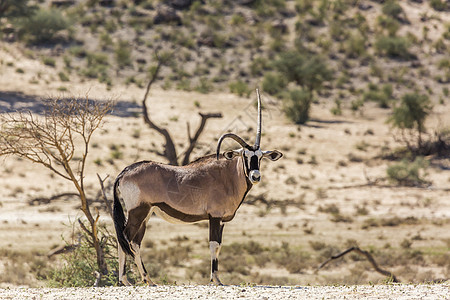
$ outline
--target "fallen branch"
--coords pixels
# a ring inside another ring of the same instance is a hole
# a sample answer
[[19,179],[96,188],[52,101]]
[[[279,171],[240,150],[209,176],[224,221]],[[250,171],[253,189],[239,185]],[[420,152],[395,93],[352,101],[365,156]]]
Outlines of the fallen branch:
[[263,204],[268,208],[282,206],[288,206],[301,207],[305,204],[303,200],[290,199],[280,200],[272,200],[274,199],[267,200],[266,197],[266,193],[264,192],[260,194],[255,196],[250,196],[246,199],[244,203],[248,205],[257,205],[259,202]]
[[31,206],[42,204],[47,204],[54,200],[65,197],[73,197],[75,196],[79,198],[79,194],[77,193],[68,192],[59,194],[49,197],[39,197],[33,198],[28,201],[29,205],[33,205]]
[[55,255],[63,254],[68,253],[73,251],[79,247],[81,243],[81,239],[82,237],[79,233],[77,243],[74,243],[69,245],[65,245],[59,246],[55,248],[50,250],[47,254],[47,257],[50,258]]
[[393,273],[390,272],[380,268],[374,259],[372,255],[368,252],[363,250],[358,247],[352,247],[338,254],[333,256],[321,264],[318,268],[318,270],[319,270],[329,263],[331,261],[339,258],[353,251],[354,251],[366,257],[373,267],[377,272],[392,279],[392,282],[396,283],[400,282]]
[[71,252],[80,246],[78,245],[80,244],[73,244],[69,245],[66,245],[60,246],[56,248],[51,250],[47,253],[47,257],[50,258],[55,255],[57,255]]

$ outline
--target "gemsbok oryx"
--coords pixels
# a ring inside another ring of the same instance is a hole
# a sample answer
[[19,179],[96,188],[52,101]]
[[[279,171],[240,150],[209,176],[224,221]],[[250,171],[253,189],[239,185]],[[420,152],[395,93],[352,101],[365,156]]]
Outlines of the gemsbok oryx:
[[[129,285],[125,271],[126,253],[133,257],[144,282],[153,285],[141,259],[140,248],[146,229],[146,225],[153,212],[167,221],[175,223],[192,223],[209,219],[209,244],[211,255],[211,282],[221,285],[218,275],[218,258],[221,246],[224,223],[232,220],[250,189],[261,180],[260,165],[262,157],[275,161],[282,157],[282,153],[276,150],[270,151],[262,151],[260,147],[261,135],[261,99],[257,89],[258,107],[258,119],[255,145],[251,146],[236,134],[230,133],[223,134],[218,141],[216,154],[206,156],[198,159],[185,166],[175,166],[149,161],[143,161],[135,163],[125,168],[118,176],[114,185],[114,202],[113,217],[118,241],[119,271],[119,283]],[[226,151],[220,156],[220,146],[225,138],[230,138],[240,144],[241,148],[237,150]],[[126,218],[118,196],[119,190],[128,214]]]

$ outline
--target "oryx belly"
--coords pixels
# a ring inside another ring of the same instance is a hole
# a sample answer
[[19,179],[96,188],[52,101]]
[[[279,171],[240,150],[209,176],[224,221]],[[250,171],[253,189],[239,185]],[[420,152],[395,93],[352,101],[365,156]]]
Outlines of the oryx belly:
[[183,218],[180,214],[172,216],[167,213],[157,206],[153,206],[155,207],[152,207],[152,212],[166,221],[175,224],[186,224],[198,222],[205,219],[201,217],[202,216],[199,216],[199,220],[190,220],[186,218]]

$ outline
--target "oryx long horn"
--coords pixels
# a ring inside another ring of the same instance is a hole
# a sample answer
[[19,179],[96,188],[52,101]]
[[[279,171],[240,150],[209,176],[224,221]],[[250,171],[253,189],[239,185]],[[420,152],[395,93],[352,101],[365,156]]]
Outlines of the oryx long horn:
[[219,159],[221,143],[226,138],[231,138],[241,145],[243,147],[249,149],[251,149],[251,147],[241,138],[235,134],[233,133],[228,133],[224,134],[219,138],[217,147],[216,154],[217,159]]
[[262,126],[262,119],[261,104],[261,100],[260,96],[259,91],[260,90],[256,89],[258,104],[258,115],[257,126],[257,130],[255,144],[254,148],[257,149],[260,147],[261,136]]

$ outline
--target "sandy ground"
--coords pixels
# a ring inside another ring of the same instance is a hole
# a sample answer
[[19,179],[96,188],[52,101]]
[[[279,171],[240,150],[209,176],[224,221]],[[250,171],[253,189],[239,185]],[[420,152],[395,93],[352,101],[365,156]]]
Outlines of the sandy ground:
[[242,299],[394,299],[398,300],[417,299],[450,299],[450,284],[421,285],[370,285],[348,286],[301,286],[295,287],[269,286],[225,286],[221,287],[196,285],[176,286],[141,287],[97,288],[34,289],[18,288],[6,290],[0,288],[0,299],[127,299]]

